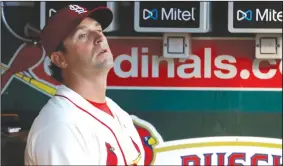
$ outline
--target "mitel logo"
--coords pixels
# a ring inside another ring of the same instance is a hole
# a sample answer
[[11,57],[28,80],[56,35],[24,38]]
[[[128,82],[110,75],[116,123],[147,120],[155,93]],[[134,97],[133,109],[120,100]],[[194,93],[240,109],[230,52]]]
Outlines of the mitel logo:
[[158,20],[158,14],[160,14],[160,19],[162,21],[195,21],[195,15],[196,9],[197,8],[193,7],[189,10],[184,10],[177,8],[161,8],[159,13],[157,8],[151,10],[145,9],[143,9],[143,19],[146,20],[150,19],[154,20]]
[[248,21],[251,21],[252,19],[252,11],[250,10],[245,11],[239,10],[237,12],[237,20],[240,21],[244,20],[244,19]]
[[158,18],[158,10],[157,9],[147,10],[149,9],[144,9],[143,12],[143,19],[146,20],[150,19],[157,20]]
[[257,8],[254,11],[254,12],[251,10],[250,9],[245,11],[241,10],[237,10],[237,20],[240,21],[244,20],[251,21],[253,20],[253,13],[254,15],[254,21],[259,22],[257,21],[264,22],[278,22],[276,21],[282,22],[282,11],[277,11],[274,9],[267,9],[261,10]]

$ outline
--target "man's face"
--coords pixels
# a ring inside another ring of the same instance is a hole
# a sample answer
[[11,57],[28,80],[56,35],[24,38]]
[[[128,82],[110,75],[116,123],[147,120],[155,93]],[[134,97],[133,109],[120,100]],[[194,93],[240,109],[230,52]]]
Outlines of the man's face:
[[78,74],[86,76],[90,76],[93,74],[97,74],[97,72],[108,72],[113,66],[113,56],[110,49],[106,38],[102,32],[102,29],[99,23],[94,20],[90,18],[86,18],[79,24],[74,32],[64,41],[64,45],[66,49],[66,52],[64,56],[64,59],[66,63],[66,70],[67,70],[75,74]]

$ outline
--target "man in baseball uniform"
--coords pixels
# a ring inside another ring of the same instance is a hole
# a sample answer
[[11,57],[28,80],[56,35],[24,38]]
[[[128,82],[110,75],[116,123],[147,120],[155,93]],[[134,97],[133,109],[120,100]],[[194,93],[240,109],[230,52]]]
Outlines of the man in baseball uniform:
[[129,114],[122,109],[112,100],[106,96],[107,78],[108,72],[114,66],[113,57],[106,38],[102,32],[112,22],[113,14],[107,7],[99,7],[89,11],[84,7],[77,5],[70,5],[58,11],[55,15],[51,17],[42,31],[41,38],[41,42],[46,53],[50,58],[52,63],[60,69],[60,75],[63,77],[62,84],[57,90],[56,95],[52,97],[42,109],[34,121],[29,133],[25,153],[25,164],[28,165],[144,165],[144,150],[141,140]]

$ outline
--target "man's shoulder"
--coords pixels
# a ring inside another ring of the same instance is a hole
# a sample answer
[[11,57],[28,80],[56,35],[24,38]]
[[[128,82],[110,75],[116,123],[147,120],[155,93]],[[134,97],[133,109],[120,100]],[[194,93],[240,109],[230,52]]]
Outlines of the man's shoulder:
[[75,123],[75,119],[76,120],[78,116],[76,113],[78,111],[73,111],[73,109],[69,104],[68,102],[61,101],[61,99],[56,99],[55,97],[51,97],[44,106],[43,106],[38,115],[35,119],[32,125],[32,129],[37,132],[42,130],[44,128],[52,128],[56,129],[56,125],[64,125],[65,122],[69,124]]
[[[38,126],[39,127],[34,134],[36,135],[40,134],[40,135],[44,134],[45,135],[51,135],[56,136],[56,133],[62,133],[58,135],[60,135],[64,133],[62,132],[70,131],[76,128],[77,128],[76,124],[71,122],[55,120],[53,123],[48,123],[44,125]],[[67,129],[69,130],[66,130]]]
[[45,126],[40,126],[42,128],[36,128],[38,129],[34,128],[39,126],[34,126],[30,130],[29,134],[26,147],[27,147],[27,151],[29,155],[33,155],[37,151],[41,149],[43,149],[47,151],[51,151],[54,147],[60,149],[64,148],[70,145],[70,144],[74,144],[78,141],[83,142],[86,136],[88,136],[87,132],[78,126],[77,124],[63,121],[55,121],[57,122],[45,124],[47,125]]
[[65,98],[58,97],[56,96],[52,96],[48,101],[42,108],[40,112],[41,117],[42,116],[46,116],[46,117],[50,116],[54,116],[55,119],[59,119],[60,117],[63,118],[68,116],[65,115],[71,115],[73,111],[75,107],[73,107],[72,103],[68,102]]

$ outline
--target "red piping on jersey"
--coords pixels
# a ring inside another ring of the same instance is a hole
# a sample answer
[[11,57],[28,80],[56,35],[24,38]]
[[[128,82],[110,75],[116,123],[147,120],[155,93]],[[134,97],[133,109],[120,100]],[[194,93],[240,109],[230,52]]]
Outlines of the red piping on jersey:
[[109,126],[108,126],[97,118],[91,114],[90,113],[79,106],[75,104],[72,100],[65,96],[61,95],[54,95],[56,96],[66,98],[68,100],[77,107],[84,112],[88,114],[102,124],[109,129],[114,136],[121,152],[122,154],[125,165],[126,166],[127,166],[127,162],[126,161],[125,156],[121,147],[115,134]]

